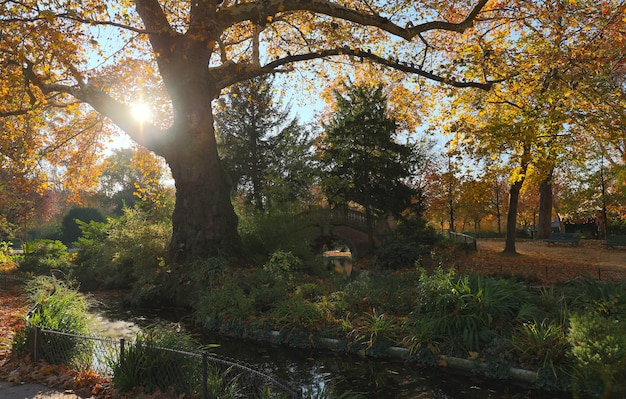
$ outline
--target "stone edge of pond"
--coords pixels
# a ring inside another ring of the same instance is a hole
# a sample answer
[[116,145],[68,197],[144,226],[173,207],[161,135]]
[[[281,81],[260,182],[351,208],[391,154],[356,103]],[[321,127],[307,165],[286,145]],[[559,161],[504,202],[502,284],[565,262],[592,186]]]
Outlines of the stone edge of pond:
[[[443,355],[437,356],[443,361],[444,367],[448,367],[455,370],[474,372],[477,368],[483,370],[487,368],[487,364],[471,360]],[[508,376],[513,380],[521,383],[533,385],[537,382],[538,376],[538,372],[518,368],[510,367],[508,371]],[[315,340],[320,348],[335,351],[341,350],[342,342],[337,339],[323,337],[319,337]],[[409,349],[401,347],[394,346],[387,348],[386,353],[389,357],[402,360],[407,360],[410,355]],[[271,331],[270,335],[274,337],[280,337],[281,331]]]

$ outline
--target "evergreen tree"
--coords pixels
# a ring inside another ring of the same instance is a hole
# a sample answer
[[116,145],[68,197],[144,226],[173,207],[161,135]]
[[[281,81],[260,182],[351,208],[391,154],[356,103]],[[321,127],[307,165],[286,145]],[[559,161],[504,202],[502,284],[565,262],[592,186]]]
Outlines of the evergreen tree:
[[280,203],[301,198],[307,190],[310,183],[310,168],[307,155],[311,146],[308,132],[299,124],[297,119],[288,120],[289,111],[279,106],[279,101],[274,99],[273,82],[270,76],[263,76],[235,85],[227,96],[220,100],[220,109],[215,118],[220,155],[231,178],[235,190],[243,195],[246,204],[264,212],[270,201]]
[[321,179],[322,188],[332,205],[346,204],[352,201],[361,205],[365,210],[370,238],[370,244],[373,244],[372,219],[387,212],[399,218],[399,214],[410,205],[416,191],[406,185],[405,180],[411,175],[411,167],[415,153],[412,147],[398,143],[396,139],[396,122],[388,115],[386,98],[381,85],[374,86],[349,84],[344,83],[342,92],[335,89],[336,112],[328,124],[324,125],[324,134],[318,146],[318,157],[323,175]]

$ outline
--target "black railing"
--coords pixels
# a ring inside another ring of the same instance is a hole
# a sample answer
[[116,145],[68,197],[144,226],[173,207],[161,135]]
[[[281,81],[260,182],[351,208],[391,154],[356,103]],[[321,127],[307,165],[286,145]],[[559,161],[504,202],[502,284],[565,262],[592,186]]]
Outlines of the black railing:
[[282,382],[243,363],[230,359],[222,358],[206,352],[191,352],[128,342],[124,339],[117,340],[64,333],[29,325],[31,329],[29,337],[32,354],[35,361],[44,360],[50,364],[63,364],[77,371],[90,371],[102,377],[119,381],[130,376],[147,390],[173,390],[180,395],[205,399],[222,396],[227,392],[235,393],[235,397],[256,398],[301,398],[301,393],[292,389]]
[[466,234],[459,233],[448,231],[448,238],[454,242],[462,244],[465,249],[470,250],[477,250],[477,243],[475,238]]

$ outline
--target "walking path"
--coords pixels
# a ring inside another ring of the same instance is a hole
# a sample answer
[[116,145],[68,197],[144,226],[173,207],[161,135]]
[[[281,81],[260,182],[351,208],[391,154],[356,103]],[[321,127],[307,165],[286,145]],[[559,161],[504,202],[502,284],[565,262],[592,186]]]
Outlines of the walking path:
[[87,399],[93,397],[80,396],[70,391],[65,391],[47,387],[39,384],[26,383],[22,384],[15,384],[4,381],[0,381],[0,398],[5,399]]

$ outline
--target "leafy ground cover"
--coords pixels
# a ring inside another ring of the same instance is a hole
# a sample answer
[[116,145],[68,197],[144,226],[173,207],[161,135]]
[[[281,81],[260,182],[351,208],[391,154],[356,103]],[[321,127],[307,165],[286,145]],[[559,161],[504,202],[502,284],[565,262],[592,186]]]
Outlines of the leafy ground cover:
[[478,240],[478,251],[465,254],[455,259],[456,265],[460,270],[474,270],[484,273],[494,273],[503,272],[511,274],[520,273],[526,275],[535,275],[541,282],[551,284],[569,280],[581,275],[586,275],[597,278],[599,268],[602,279],[626,279],[626,249],[608,249],[602,245],[602,241],[596,240],[582,240],[579,246],[561,245],[550,245],[540,240],[520,240],[516,245],[519,256],[501,256],[505,243],[501,240],[486,240]]
[[[381,273],[366,261],[358,262],[351,277],[334,274],[334,278],[324,279],[321,275],[293,273],[299,262],[288,253],[276,253],[262,269],[230,269],[213,263],[211,271],[213,284],[197,305],[198,320],[206,326],[229,334],[284,342],[294,345],[311,346],[315,335],[341,340],[342,350],[378,356],[391,345],[404,345],[420,361],[437,363],[437,354],[448,354],[488,363],[487,373],[498,378],[510,366],[541,370],[546,385],[559,390],[564,370],[573,370],[571,362],[576,361],[592,374],[578,376],[579,384],[598,380],[598,372],[607,372],[612,380],[604,382],[604,387],[616,387],[624,392],[620,382],[626,368],[622,363],[625,331],[619,320],[626,310],[626,291],[623,284],[578,280],[575,298],[566,298],[566,285],[558,289],[545,285],[568,280],[581,274],[595,276],[598,270],[612,270],[611,279],[618,280],[626,265],[623,250],[606,250],[598,243],[585,243],[580,247],[549,246],[539,241],[522,242],[518,247],[520,256],[501,256],[502,241],[480,241],[477,252],[460,252],[444,260],[449,269],[437,268],[444,262],[422,262],[433,272],[429,274],[414,268]],[[25,359],[17,361],[10,358],[10,346],[14,332],[22,326],[26,303],[18,289],[6,285],[1,292],[0,312],[5,322],[1,326],[0,378],[37,381],[56,386],[79,384],[97,386],[101,382],[58,368],[41,368]],[[519,281],[528,286],[542,286],[537,297],[532,300]],[[580,386],[585,392],[601,392],[603,386]],[[508,275],[507,279],[491,280],[480,275]],[[463,275],[457,273],[474,270],[481,274]],[[610,332],[611,342],[599,340]],[[269,334],[273,330],[280,330],[280,336]]]

